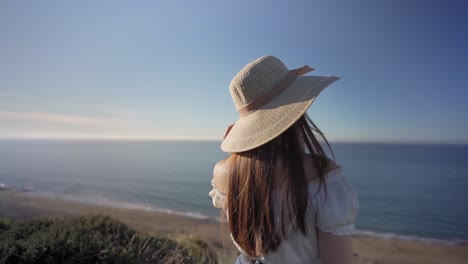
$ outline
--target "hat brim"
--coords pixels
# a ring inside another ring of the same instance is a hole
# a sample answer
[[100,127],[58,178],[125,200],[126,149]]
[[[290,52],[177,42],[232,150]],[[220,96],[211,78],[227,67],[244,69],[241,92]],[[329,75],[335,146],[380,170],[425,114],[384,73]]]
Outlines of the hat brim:
[[250,150],[260,146],[272,140],[281,134],[294,124],[307,110],[321,91],[340,78],[336,76],[299,76],[287,89],[271,101],[255,111],[245,116],[238,119],[226,137],[221,144],[221,149],[226,152],[236,153]]

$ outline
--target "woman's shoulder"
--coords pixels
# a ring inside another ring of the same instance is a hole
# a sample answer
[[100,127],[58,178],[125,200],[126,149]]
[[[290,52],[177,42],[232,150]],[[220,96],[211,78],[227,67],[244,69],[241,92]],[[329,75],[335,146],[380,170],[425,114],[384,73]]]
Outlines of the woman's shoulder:
[[215,188],[223,192],[227,192],[228,188],[229,180],[229,174],[231,163],[230,164],[230,159],[228,156],[228,158],[218,161],[215,165],[213,171],[213,178],[212,182]]
[[354,223],[357,217],[359,209],[359,202],[357,194],[351,183],[345,175],[341,166],[337,164],[336,169],[330,169],[329,171],[325,176],[325,184],[322,185],[318,180],[309,183],[308,188],[310,196],[309,197],[313,211],[315,214],[316,224],[318,228],[325,232],[329,232],[335,235],[346,235],[354,233],[355,231]]
[[[320,172],[317,166],[317,162],[321,157],[316,156],[316,155],[307,154],[303,156],[303,161],[306,178],[308,183],[316,182],[319,178],[319,174]],[[337,170],[342,167],[335,161],[331,159],[327,158],[326,157],[328,165],[326,169],[325,167],[324,173],[325,177],[326,177],[333,172],[337,171]]]

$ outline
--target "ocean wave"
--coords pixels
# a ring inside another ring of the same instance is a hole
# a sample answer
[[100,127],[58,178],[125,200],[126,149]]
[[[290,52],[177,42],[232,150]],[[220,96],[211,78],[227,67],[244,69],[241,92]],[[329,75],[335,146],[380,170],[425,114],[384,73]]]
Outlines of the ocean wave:
[[468,244],[468,240],[459,239],[447,240],[434,238],[430,238],[418,236],[408,235],[402,235],[393,233],[385,232],[377,232],[368,230],[364,230],[358,229],[356,236],[367,236],[390,240],[409,241],[423,242],[430,243],[440,244],[455,245],[464,245]]
[[2,182],[0,182],[0,190],[8,190],[9,188],[9,186]]
[[3,182],[0,182],[0,191],[8,191],[25,192],[30,192],[33,190],[25,188],[20,188],[13,186],[11,186]]
[[132,209],[148,211],[153,212],[158,212],[176,215],[184,216],[197,219],[214,219],[199,212],[178,211],[176,210],[155,207],[149,204],[145,203],[138,203],[125,201],[121,201],[110,199],[105,197],[93,196],[62,195],[55,194],[43,192],[28,192],[28,196],[36,196],[55,199],[59,199],[65,201],[75,202],[87,204],[92,205],[98,205],[111,207],[115,208]]

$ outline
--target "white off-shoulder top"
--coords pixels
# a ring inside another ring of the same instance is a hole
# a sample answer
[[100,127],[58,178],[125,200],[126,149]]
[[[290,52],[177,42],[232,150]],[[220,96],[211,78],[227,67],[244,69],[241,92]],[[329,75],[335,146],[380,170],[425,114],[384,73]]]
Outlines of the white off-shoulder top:
[[[326,184],[319,188],[319,183],[318,179],[313,181],[308,184],[309,196],[309,204],[306,211],[307,237],[299,230],[290,230],[287,236],[276,250],[265,255],[255,257],[263,263],[288,263],[292,264],[307,263],[320,263],[320,258],[318,253],[317,228],[325,232],[329,232],[336,235],[350,235],[356,232],[354,224],[358,214],[359,206],[357,195],[347,178],[343,173],[342,165],[326,174],[325,178]],[[213,189],[208,193],[212,198],[214,206],[218,208],[225,208],[226,201],[227,197],[225,193],[216,188],[212,182]],[[233,240],[234,243],[241,252],[244,250]],[[281,202],[277,200],[277,208],[280,209]],[[326,196],[325,193],[325,185],[326,187]]]

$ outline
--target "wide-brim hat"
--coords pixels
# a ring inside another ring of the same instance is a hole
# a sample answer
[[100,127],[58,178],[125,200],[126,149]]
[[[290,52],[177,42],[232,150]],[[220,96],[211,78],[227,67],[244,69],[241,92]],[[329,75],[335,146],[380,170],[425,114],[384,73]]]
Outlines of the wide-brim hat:
[[247,151],[263,145],[280,135],[290,127],[303,115],[323,89],[339,79],[337,76],[301,76],[314,69],[305,66],[291,71],[277,58],[273,56],[264,56],[249,63],[232,79],[229,88],[232,99],[240,116],[222,142],[221,147],[223,151],[233,153]]

